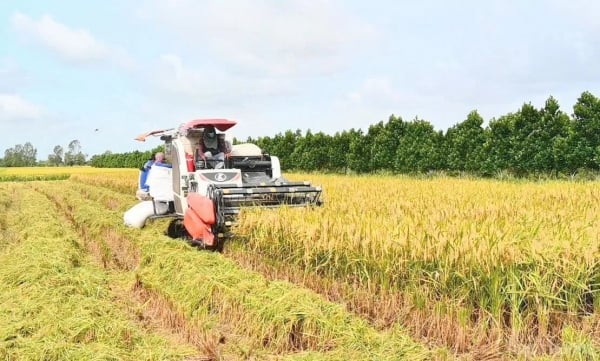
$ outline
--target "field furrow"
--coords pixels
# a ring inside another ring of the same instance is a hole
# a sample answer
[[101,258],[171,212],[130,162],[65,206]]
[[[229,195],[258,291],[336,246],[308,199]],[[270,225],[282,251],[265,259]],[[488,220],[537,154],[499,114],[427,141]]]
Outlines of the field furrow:
[[[80,240],[89,253],[104,269],[120,271],[134,271],[125,275],[121,275],[119,281],[115,280],[115,294],[122,305],[126,305],[130,313],[143,327],[153,329],[158,332],[191,344],[201,353],[198,359],[215,360],[224,357],[218,352],[218,347],[223,339],[222,335],[208,332],[203,328],[188,322],[181,312],[174,308],[172,304],[159,293],[146,289],[135,271],[139,265],[141,253],[139,246],[129,238],[124,236],[112,227],[110,223],[102,222],[105,217],[102,213],[102,208],[109,208],[106,212],[110,212],[110,204],[103,204],[102,199],[116,200],[114,191],[96,187],[84,187],[69,183],[69,188],[76,197],[70,197],[64,192],[53,192],[54,187],[45,187],[47,184],[35,184],[36,190],[46,196],[62,214],[69,225],[77,231]],[[91,212],[91,217],[82,216],[82,212]],[[97,221],[91,221],[95,216]]]
[[[10,246],[0,249],[0,283],[2,291],[0,295],[0,359],[7,360],[150,360],[185,359],[199,354],[188,345],[165,338],[147,329],[142,328],[120,307],[116,307],[114,293],[114,279],[95,264],[88,256],[74,229],[56,211],[48,199],[22,183],[6,183],[0,187],[0,194],[3,200],[9,199],[10,206],[4,208],[2,213],[12,231],[10,237],[2,233],[2,243],[9,242]],[[56,182],[48,185],[56,188]]]

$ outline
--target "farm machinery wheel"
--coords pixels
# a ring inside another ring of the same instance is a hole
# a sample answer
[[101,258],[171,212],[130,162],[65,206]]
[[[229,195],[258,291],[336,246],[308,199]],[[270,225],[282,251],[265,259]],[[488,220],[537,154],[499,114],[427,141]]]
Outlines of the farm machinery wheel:
[[190,238],[190,236],[186,230],[183,224],[183,220],[179,218],[174,218],[169,224],[165,233],[165,234],[171,238],[176,239],[181,238],[185,239]]
[[164,233],[171,238],[176,239],[182,239],[192,246],[201,249],[205,250],[209,250],[221,252],[223,249],[223,241],[217,238],[214,246],[208,246],[200,240],[194,240],[190,235],[185,228],[183,223],[183,219],[177,218],[171,221],[168,226],[167,231]]

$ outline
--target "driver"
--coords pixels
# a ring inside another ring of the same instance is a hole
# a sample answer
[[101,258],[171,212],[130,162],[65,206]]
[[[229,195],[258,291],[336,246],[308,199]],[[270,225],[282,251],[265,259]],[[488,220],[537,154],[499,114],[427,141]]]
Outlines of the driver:
[[213,164],[215,169],[220,169],[224,168],[225,153],[227,152],[227,146],[226,142],[218,137],[215,128],[212,126],[207,126],[204,130],[202,139],[200,143],[200,156],[203,160],[208,161]]

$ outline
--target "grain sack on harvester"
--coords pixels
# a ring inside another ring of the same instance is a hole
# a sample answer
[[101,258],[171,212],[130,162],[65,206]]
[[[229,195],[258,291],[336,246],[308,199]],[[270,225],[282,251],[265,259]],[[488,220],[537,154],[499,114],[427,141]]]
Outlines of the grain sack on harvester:
[[168,234],[185,238],[193,245],[213,249],[221,249],[231,226],[242,207],[278,207],[282,206],[301,207],[321,205],[321,188],[306,182],[291,182],[282,177],[278,157],[266,153],[255,144],[247,143],[232,145],[226,140],[224,132],[236,124],[234,120],[220,119],[198,119],[183,124],[177,128],[147,132],[134,139],[143,141],[150,136],[158,136],[165,142],[165,155],[171,164],[154,164],[143,177],[149,188],[147,193],[138,190],[138,197],[143,201],[135,205],[124,214],[125,225],[142,228],[147,219],[170,217],[174,218],[169,227]]

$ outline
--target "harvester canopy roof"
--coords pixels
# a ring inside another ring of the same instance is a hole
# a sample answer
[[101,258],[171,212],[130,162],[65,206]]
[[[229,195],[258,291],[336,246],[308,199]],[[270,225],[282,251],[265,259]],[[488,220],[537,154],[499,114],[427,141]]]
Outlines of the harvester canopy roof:
[[[178,129],[179,134],[186,134],[189,129],[202,128],[209,126],[212,126],[220,131],[226,131],[238,123],[234,120],[215,118],[213,119],[200,119],[192,120],[182,124]],[[156,130],[140,134],[140,135],[133,139],[144,142],[147,137],[152,136],[156,136],[166,134],[172,134],[176,133],[173,128],[169,128],[171,129]]]
[[184,133],[184,131],[189,129],[196,128],[203,128],[208,126],[212,126],[220,131],[225,131],[237,124],[237,122],[233,120],[223,119],[196,119],[183,124],[181,126],[179,129],[180,133]]

